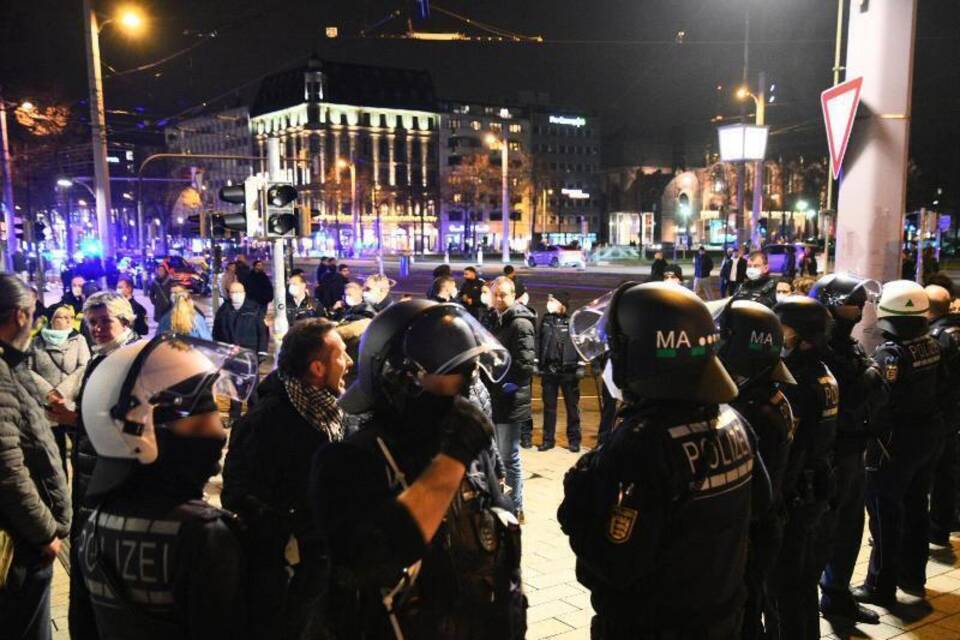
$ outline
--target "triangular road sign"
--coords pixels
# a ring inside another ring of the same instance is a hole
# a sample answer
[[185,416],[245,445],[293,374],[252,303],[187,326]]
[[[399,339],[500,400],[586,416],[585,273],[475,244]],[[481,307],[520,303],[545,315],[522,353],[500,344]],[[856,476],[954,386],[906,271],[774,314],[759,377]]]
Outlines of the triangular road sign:
[[834,179],[838,179],[842,163],[847,147],[855,116],[859,104],[863,79],[859,77],[842,83],[822,92],[821,97],[821,103],[827,135],[828,144],[831,157],[833,175]]

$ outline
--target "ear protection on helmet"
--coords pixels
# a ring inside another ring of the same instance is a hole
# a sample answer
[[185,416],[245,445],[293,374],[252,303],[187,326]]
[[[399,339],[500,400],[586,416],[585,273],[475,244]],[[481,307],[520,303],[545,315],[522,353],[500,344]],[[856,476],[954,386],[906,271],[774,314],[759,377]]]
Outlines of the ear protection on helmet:
[[[133,394],[133,390],[144,364],[151,353],[160,345],[172,338],[172,334],[164,334],[149,341],[145,347],[138,352],[123,382],[117,403],[110,410],[110,414],[113,419],[123,422],[122,432],[133,436],[142,436],[145,424],[127,419],[129,412],[141,403]],[[181,398],[171,399],[174,403]]]

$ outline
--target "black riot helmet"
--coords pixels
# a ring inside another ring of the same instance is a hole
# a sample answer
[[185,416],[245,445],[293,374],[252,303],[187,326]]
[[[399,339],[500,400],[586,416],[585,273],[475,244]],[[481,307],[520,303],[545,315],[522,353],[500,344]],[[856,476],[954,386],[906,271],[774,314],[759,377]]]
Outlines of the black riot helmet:
[[393,304],[378,314],[370,323],[362,335],[356,364],[358,375],[356,379],[340,399],[339,404],[346,413],[359,414],[372,410],[382,390],[378,388],[379,376],[388,357],[391,345],[407,327],[412,318],[425,309],[436,306],[435,302],[427,300],[408,300]]
[[832,325],[832,320],[829,312],[825,306],[813,298],[800,295],[792,295],[775,305],[773,310],[780,320],[781,325],[789,327],[795,331],[801,340],[807,341],[817,347],[822,347],[825,343]]
[[796,384],[795,380],[780,358],[784,340],[782,326],[776,314],[766,306],[752,301],[740,300],[729,303],[723,310],[718,321],[720,339],[718,355],[727,370],[742,388],[751,382],[765,377],[786,384]]
[[867,301],[879,295],[880,289],[879,285],[876,281],[862,278],[848,274],[840,273],[824,275],[816,282],[809,292],[809,296],[823,304],[832,314],[837,307],[848,305],[863,307]]
[[726,403],[737,396],[737,387],[716,356],[718,336],[711,314],[702,301],[689,290],[669,283],[653,282],[644,284],[626,283],[613,294],[596,330],[608,347],[613,381],[627,400],[652,399],[684,400],[704,404]]

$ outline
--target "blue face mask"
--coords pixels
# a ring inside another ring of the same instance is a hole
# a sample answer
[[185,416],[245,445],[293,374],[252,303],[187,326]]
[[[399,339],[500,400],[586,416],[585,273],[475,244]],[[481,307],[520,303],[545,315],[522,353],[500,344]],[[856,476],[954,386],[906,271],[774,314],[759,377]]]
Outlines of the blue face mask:
[[45,328],[41,331],[44,341],[52,345],[58,346],[65,342],[71,333],[71,329],[58,330],[50,328]]

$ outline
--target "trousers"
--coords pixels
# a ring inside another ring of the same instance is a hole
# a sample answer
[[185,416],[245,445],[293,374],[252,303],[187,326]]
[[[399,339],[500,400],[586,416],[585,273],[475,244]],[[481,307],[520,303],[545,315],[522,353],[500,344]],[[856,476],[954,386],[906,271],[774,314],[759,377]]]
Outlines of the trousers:
[[556,375],[546,374],[542,376],[543,414],[543,445],[554,445],[557,417],[558,393],[562,390],[567,417],[567,438],[569,446],[579,446],[581,439],[581,416],[579,402],[580,398],[579,379],[574,373],[567,373]]

